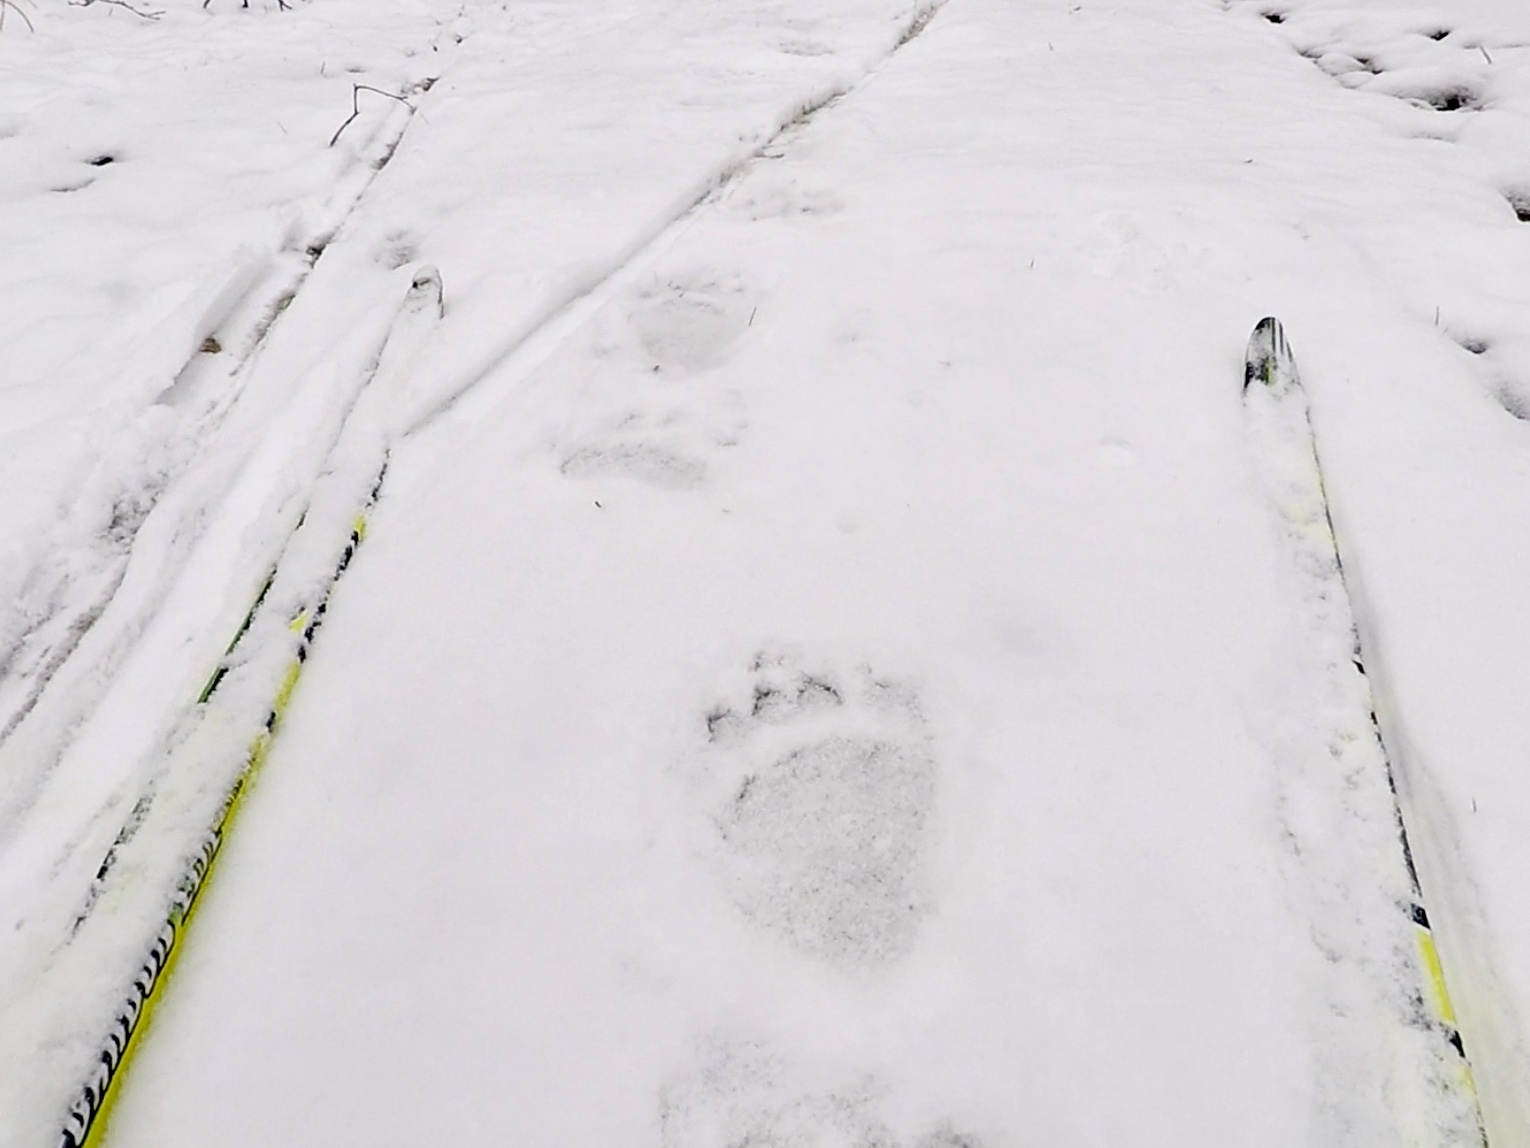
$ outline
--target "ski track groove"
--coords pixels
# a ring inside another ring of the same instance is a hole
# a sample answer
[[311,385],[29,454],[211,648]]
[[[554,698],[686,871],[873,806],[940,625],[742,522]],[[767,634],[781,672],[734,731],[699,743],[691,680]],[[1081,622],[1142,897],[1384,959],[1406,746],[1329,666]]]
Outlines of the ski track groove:
[[[265,301],[251,330],[241,340],[236,360],[226,369],[226,389],[187,427],[199,440],[215,429],[243,392],[253,366],[275,328],[308,282],[331,243],[339,237],[401,145],[419,110],[419,104],[402,101],[407,109],[401,125],[377,156],[368,158],[368,146],[364,142],[353,165],[340,173],[331,186],[332,194],[354,173],[365,170],[367,175],[337,215],[320,208],[321,220],[315,232],[299,245],[302,262],[296,272],[263,277],[229,308],[232,314],[264,289]],[[38,704],[49,685],[105,613],[126,578],[138,533],[166,490],[189,467],[190,459],[176,473],[152,488],[151,501],[123,540],[111,539],[110,527],[93,541],[121,551],[107,559],[109,584],[92,598],[60,603],[20,634],[0,664],[0,684],[4,684],[6,672],[23,656],[27,642],[37,633],[71,612],[77,614],[64,635],[36,655],[40,668],[34,672],[22,698],[0,727],[0,747],[4,746]],[[174,371],[174,381],[154,400],[157,404],[197,361],[202,351],[199,347]],[[120,639],[103,661],[108,674],[126,652]],[[62,565],[56,550],[33,566],[34,571]],[[51,756],[55,765],[70,743],[67,734]],[[83,721],[90,704],[77,708],[71,729]],[[415,94],[422,98],[428,95],[428,88]],[[386,128],[386,121],[370,141]]]
[[422,412],[400,435],[404,438],[426,429],[467,400],[469,394],[495,374],[507,375],[506,385],[513,385],[549,356],[614,295],[629,274],[680,238],[702,210],[717,201],[719,194],[754,168],[789,132],[804,126],[873,79],[903,47],[919,37],[950,0],[935,0],[912,9],[893,44],[865,66],[854,80],[828,84],[794,104],[767,129],[765,138],[740,155],[729,158],[691,186],[669,210],[659,214],[597,274],[550,305],[528,325],[445,390],[442,399]]

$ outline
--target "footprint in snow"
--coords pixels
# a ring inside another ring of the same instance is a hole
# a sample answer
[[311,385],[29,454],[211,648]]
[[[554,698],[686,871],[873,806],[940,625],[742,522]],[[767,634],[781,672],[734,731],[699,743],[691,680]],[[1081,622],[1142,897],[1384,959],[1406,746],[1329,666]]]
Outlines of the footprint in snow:
[[418,259],[418,237],[408,230],[393,230],[386,235],[382,244],[375,257],[380,264],[390,269],[398,269]]
[[1154,290],[1201,278],[1216,261],[1215,252],[1197,236],[1195,224],[1181,212],[1148,213],[1110,209],[1095,216],[1085,244],[1085,252],[1093,272],[1103,278],[1118,279],[1134,284],[1140,289]]
[[831,45],[815,40],[803,38],[787,38],[778,43],[777,50],[784,54],[802,57],[818,57],[831,55],[835,54],[835,48]]
[[946,1123],[913,1135],[902,1136],[877,1114],[878,1100],[888,1091],[870,1076],[835,1080],[841,1073],[830,1070],[810,1073],[760,1041],[715,1037],[702,1042],[692,1069],[663,1088],[658,1101],[661,1148],[716,1148],[719,1144],[753,1148],[826,1148],[832,1144],[864,1148],[982,1148],[983,1141]]
[[729,208],[748,219],[755,221],[778,218],[824,218],[844,211],[844,202],[838,195],[826,188],[803,185],[795,176],[766,168],[757,170],[737,186],[728,202]]
[[744,689],[733,700],[715,706],[705,719],[709,744],[703,762],[704,799],[715,830],[721,873],[730,896],[746,917],[808,956],[846,967],[886,964],[910,952],[930,904],[920,885],[921,860],[936,792],[937,772],[915,692],[862,666],[847,672],[805,665],[789,654],[765,652],[754,658]]
[[565,457],[559,469],[569,478],[593,478],[626,477],[660,489],[689,490],[702,486],[707,476],[707,467],[704,461],[660,443],[640,441],[615,441],[578,447]]
[[626,478],[663,490],[682,491],[700,488],[711,475],[710,455],[737,444],[746,425],[739,393],[723,384],[716,372],[754,321],[759,303],[737,276],[710,269],[656,273],[598,316],[592,330],[592,351],[602,364],[588,376],[578,406],[578,426],[559,447],[559,470],[570,479]]
[[655,373],[696,372],[720,366],[750,325],[758,303],[737,276],[702,267],[682,272],[659,274],[638,288],[627,309],[628,319]]
[[725,392],[696,403],[656,408],[631,408],[595,421],[591,429],[562,451],[560,470],[566,478],[592,480],[629,479],[660,490],[689,491],[703,486],[711,471],[706,457],[713,449],[735,446],[743,429],[736,396]]

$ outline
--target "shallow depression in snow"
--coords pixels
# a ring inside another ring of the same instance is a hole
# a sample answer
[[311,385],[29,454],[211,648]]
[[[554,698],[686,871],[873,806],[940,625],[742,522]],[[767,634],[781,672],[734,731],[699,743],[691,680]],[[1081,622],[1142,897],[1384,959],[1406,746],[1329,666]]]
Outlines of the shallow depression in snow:
[[655,370],[697,371],[721,364],[749,325],[755,303],[739,278],[704,268],[659,279],[638,289],[628,316]]
[[877,1111],[884,1088],[869,1076],[846,1080],[828,1088],[810,1086],[803,1065],[794,1064],[763,1041],[716,1037],[703,1042],[694,1069],[663,1088],[660,1098],[661,1148],[714,1148],[717,1144],[786,1148],[983,1148],[983,1140],[946,1122],[911,1136],[900,1136]]
[[750,920],[780,936],[803,954],[840,964],[888,963],[912,950],[925,910],[917,877],[927,823],[935,800],[937,776],[913,693],[862,668],[849,675],[802,671],[788,658],[760,655],[748,707],[716,709],[707,720],[713,745],[710,769],[719,783],[711,813],[721,844],[726,884],[734,901]]

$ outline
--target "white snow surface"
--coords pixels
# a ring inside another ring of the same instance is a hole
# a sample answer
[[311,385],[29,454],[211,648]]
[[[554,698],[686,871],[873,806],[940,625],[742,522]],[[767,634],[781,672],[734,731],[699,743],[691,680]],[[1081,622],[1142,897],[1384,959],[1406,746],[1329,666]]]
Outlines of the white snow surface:
[[[386,449],[387,480],[120,1088],[108,1148],[463,1142],[992,1148],[1026,1145],[1473,1145],[1477,1130],[1428,1072],[1407,1014],[1417,962],[1391,945],[1403,916],[1390,804],[1341,741],[1359,713],[1325,593],[1293,554],[1241,395],[1243,344],[1259,317],[1280,315],[1300,362],[1363,654],[1491,1145],[1530,1145],[1530,657],[1530,278],[1530,10],[1517,0],[836,0],[345,0],[124,6],[15,0],[0,37],[0,839],[0,1146],[51,1145],[165,910],[175,877],[242,764],[291,644],[281,613],[324,579]],[[194,704],[274,565],[281,573],[214,705]],[[445,283],[445,318],[400,334],[400,301],[428,264]]]

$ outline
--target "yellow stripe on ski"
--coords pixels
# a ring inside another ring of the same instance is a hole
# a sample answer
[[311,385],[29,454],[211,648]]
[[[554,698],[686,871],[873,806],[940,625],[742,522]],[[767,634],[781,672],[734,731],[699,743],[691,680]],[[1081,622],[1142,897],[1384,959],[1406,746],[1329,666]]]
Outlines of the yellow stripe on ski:
[[274,720],[278,722],[284,717],[287,707],[302,671],[303,662],[299,659],[294,659],[285,673],[273,703],[272,712]]
[[217,845],[209,857],[195,895],[183,911],[172,911],[167,923],[173,931],[173,939],[159,972],[144,999],[114,1071],[107,1083],[105,1094],[97,1109],[81,1148],[103,1148],[113,1109],[120,1095],[122,1080],[151,1023],[166,986],[173,974],[184,946],[182,942],[194,914],[211,879],[212,871],[221,852],[221,845],[243,805],[256,773],[265,762],[272,742],[272,732],[263,728],[250,744],[245,765],[221,819],[213,831]]
[[[173,909],[166,923],[173,933],[165,959],[148,990],[92,1118],[80,1148],[104,1148],[111,1113],[120,1094],[120,1085],[149,1025],[151,1017],[177,964],[189,922],[209,883],[223,844],[259,771],[267,759],[275,736],[301,677],[309,638],[307,632],[313,612],[304,608],[289,622],[289,631],[301,635],[298,651],[286,668],[272,702],[267,723],[252,740],[247,751],[246,763],[237,780],[221,817],[212,830],[214,845],[189,903],[183,911]],[[356,515],[353,546],[365,537],[365,513]],[[320,610],[335,586],[332,581],[321,601]]]
[[1448,990],[1442,964],[1430,929],[1416,925],[1416,942],[1435,1014],[1439,1020],[1453,1029],[1458,1025]]

